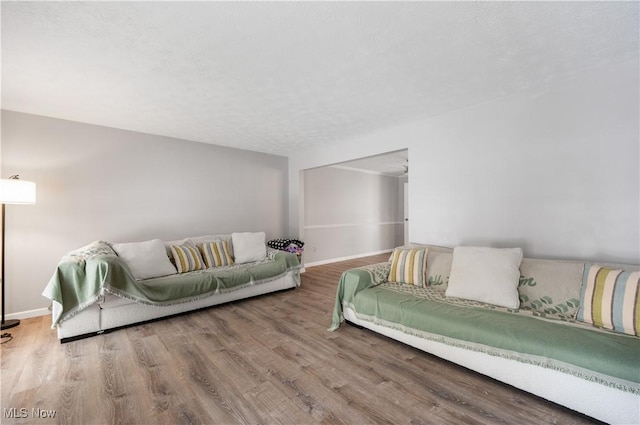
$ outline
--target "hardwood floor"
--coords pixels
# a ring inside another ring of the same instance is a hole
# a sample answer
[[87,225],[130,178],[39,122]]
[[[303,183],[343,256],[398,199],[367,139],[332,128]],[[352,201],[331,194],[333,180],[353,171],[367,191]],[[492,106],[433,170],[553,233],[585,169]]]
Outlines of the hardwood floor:
[[386,260],[389,254],[377,256],[308,268],[298,289],[259,297],[64,344],[59,343],[47,317],[23,320],[20,326],[10,330],[15,339],[1,346],[1,423],[74,424],[334,424],[584,424],[594,422],[586,417],[367,330],[345,325],[335,332],[328,333],[337,283],[342,270]]

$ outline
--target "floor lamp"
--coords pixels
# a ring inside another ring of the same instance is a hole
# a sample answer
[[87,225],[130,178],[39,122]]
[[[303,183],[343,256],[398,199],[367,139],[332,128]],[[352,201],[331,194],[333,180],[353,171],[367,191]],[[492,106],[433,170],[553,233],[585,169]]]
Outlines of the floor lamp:
[[6,179],[0,179],[0,201],[2,204],[2,253],[1,275],[2,297],[2,315],[1,328],[2,330],[14,327],[19,325],[20,321],[15,319],[9,320],[5,320],[5,204],[34,204],[36,200],[36,186],[34,182],[19,180],[19,175],[14,175]]

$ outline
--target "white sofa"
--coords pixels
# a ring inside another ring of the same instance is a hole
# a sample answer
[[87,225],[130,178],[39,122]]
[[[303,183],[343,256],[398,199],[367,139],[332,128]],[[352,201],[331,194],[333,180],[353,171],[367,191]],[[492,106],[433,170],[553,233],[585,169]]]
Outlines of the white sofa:
[[[522,259],[516,271],[518,307],[507,308],[480,301],[448,296],[454,273],[459,276],[454,250],[435,246],[413,245],[398,249],[426,249],[423,286],[388,281],[394,275],[392,257],[389,262],[345,271],[338,287],[331,331],[336,331],[343,320],[374,331],[597,419],[614,424],[640,424],[640,338],[636,335],[606,329],[582,322],[588,312],[583,304],[588,298],[594,270],[608,270],[582,261]],[[616,270],[638,271],[639,265],[597,264]],[[636,289],[640,274],[627,273],[623,275],[633,281]],[[550,338],[557,330],[558,338]],[[527,350],[514,349],[525,345]]]
[[[58,338],[63,342],[103,333],[127,326],[246,298],[297,287],[300,283],[300,265],[296,255],[267,248],[262,233],[261,246],[254,246],[243,252],[231,252],[231,258],[244,256],[241,265],[237,263],[211,267],[206,267],[203,254],[199,260],[203,262],[201,269],[176,271],[181,268],[170,260],[171,246],[182,246],[199,247],[211,241],[227,241],[232,248],[234,235],[260,236],[260,234],[241,234],[204,236],[164,242],[158,240],[142,242],[140,246],[133,244],[111,244],[104,242],[96,242],[69,253],[60,262],[43,295],[52,301],[52,326],[57,329]],[[177,295],[166,295],[166,289],[169,285],[182,291]],[[136,250],[144,256],[136,258]],[[155,255],[155,261],[148,260]]]

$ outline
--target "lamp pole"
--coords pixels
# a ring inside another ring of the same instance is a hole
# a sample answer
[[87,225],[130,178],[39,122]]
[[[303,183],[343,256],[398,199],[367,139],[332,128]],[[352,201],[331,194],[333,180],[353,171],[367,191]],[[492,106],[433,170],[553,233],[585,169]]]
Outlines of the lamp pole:
[[1,304],[2,310],[2,316],[0,328],[2,330],[11,328],[19,325],[20,321],[16,319],[5,320],[5,205],[6,204],[2,203],[2,261],[1,274],[2,300]]
[[2,203],[2,257],[1,272],[2,300],[1,304],[2,310],[0,326],[2,330],[14,327],[19,325],[20,321],[15,319],[9,320],[5,320],[5,261],[6,257],[5,252],[5,204],[34,204],[36,201],[36,187],[34,182],[24,181],[20,180],[18,175],[13,175],[6,179],[0,179],[0,203]]

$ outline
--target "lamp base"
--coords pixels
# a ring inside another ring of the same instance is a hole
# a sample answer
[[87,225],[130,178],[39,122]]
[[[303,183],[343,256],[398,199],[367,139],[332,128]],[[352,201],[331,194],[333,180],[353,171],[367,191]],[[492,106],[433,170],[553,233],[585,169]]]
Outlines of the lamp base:
[[0,330],[2,330],[12,328],[17,326],[20,324],[20,320],[14,319],[10,319],[12,320],[7,320],[2,322],[1,325]]

